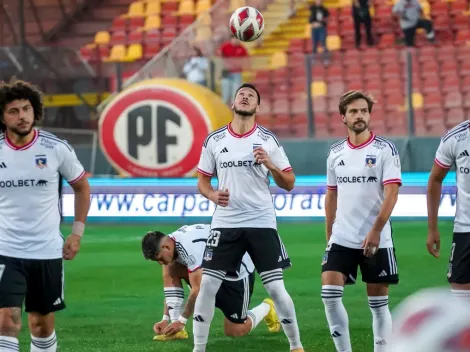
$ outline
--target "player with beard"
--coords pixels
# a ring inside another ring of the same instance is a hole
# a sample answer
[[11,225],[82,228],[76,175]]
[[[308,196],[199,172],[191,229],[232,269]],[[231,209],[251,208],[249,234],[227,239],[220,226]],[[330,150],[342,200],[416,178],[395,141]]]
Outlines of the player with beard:
[[392,331],[392,320],[388,305],[389,285],[399,282],[390,218],[398,197],[401,180],[401,166],[397,149],[391,141],[376,135],[369,130],[370,114],[375,101],[370,97],[359,91],[349,91],[340,98],[339,111],[343,121],[348,130],[348,138],[332,145],[327,158],[327,192],[325,200],[327,248],[322,261],[322,298],[331,335],[338,351],[346,352],[351,350],[347,313],[342,302],[344,286],[356,282],[358,266],[361,270],[362,281],[366,283],[368,299],[373,321],[374,351],[379,352],[385,351]]
[[[63,287],[64,283],[63,259],[70,260],[74,258],[79,250],[90,202],[90,188],[83,168],[70,145],[52,134],[34,129],[35,123],[41,119],[43,111],[42,94],[33,86],[26,82],[14,80],[10,83],[0,83],[0,352],[19,352],[18,337],[21,327],[21,316],[23,301],[28,315],[28,323],[31,335],[30,352],[55,352],[57,348],[57,338],[55,332],[54,313],[65,308]],[[64,242],[60,229],[61,214],[59,192],[63,176],[73,188],[75,196],[75,218],[71,233]]]
[[[286,155],[276,136],[271,132],[255,122],[255,117],[260,105],[260,94],[252,84],[244,84],[237,90],[232,107],[234,112],[232,123],[210,134],[203,144],[201,157],[198,168],[199,173],[198,186],[201,194],[217,205],[212,220],[210,233],[206,245],[202,267],[203,271],[199,294],[196,300],[193,318],[194,352],[205,351],[212,319],[214,315],[216,295],[225,278],[237,275],[245,252],[249,254],[269,295],[272,299],[283,329],[289,341],[291,351],[303,351],[299,333],[294,304],[284,285],[283,270],[291,265],[289,258],[277,231],[276,216],[271,193],[269,187],[269,176],[272,176],[277,186],[288,191],[294,189],[295,177]],[[217,174],[218,187],[214,190],[210,179]]]

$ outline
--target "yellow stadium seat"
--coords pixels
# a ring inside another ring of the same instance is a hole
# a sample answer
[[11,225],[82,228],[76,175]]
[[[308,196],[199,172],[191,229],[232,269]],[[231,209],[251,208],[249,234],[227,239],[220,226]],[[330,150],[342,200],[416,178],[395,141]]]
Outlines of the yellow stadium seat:
[[159,29],[161,26],[161,17],[158,15],[147,16],[144,26],[144,30],[146,31],[150,31],[152,30]]
[[159,14],[161,13],[161,3],[157,1],[147,2],[146,12],[146,16],[149,16]]
[[420,1],[420,3],[422,7],[425,18],[430,19],[431,11],[431,7],[429,3],[430,2],[424,1]]
[[284,52],[277,52],[273,54],[270,60],[270,69],[276,69],[287,66],[287,60],[288,62],[287,54]]
[[332,51],[341,49],[341,39],[339,36],[335,35],[330,35],[332,36],[327,36],[327,38],[326,42],[328,50]]
[[141,1],[136,1],[132,3],[131,3],[128,10],[127,17],[140,17],[145,15],[144,11],[145,3]]
[[197,29],[195,42],[205,41],[209,40],[212,36],[212,32],[210,27],[203,27]]
[[327,86],[325,82],[323,81],[315,81],[311,83],[311,93],[313,97],[320,96],[326,96],[327,94]]
[[370,6],[369,9],[370,16],[373,17],[375,16],[375,8],[374,6]]
[[177,10],[177,15],[191,15],[195,13],[195,8],[193,0],[181,0],[178,11]]
[[109,57],[104,59],[103,61],[108,62],[116,62],[123,61],[123,60],[126,56],[126,46],[122,44],[117,44],[112,47]]
[[[413,92],[412,95],[412,104],[414,109],[418,109],[423,108],[424,104],[424,99],[422,94],[417,92]],[[406,98],[405,97],[404,105],[403,105],[405,110],[407,111],[408,109],[408,102]]]
[[246,6],[246,4],[245,0],[230,0],[230,3],[228,8],[228,12],[230,12],[230,13],[241,7]]
[[199,23],[198,27],[203,27],[210,26],[212,23],[212,18],[210,13],[206,12],[206,13],[199,14],[197,17],[198,25]]
[[98,45],[104,45],[109,43],[110,39],[110,33],[107,31],[100,31],[95,34],[94,43]]
[[212,1],[210,0],[198,0],[195,12],[198,14],[200,14],[208,10],[212,7]]
[[127,52],[125,59],[125,61],[135,61],[141,59],[143,56],[143,49],[141,44],[139,43],[134,43],[136,44],[132,44],[128,47]]
[[308,39],[311,38],[312,30],[312,29],[310,24],[306,24],[305,27],[304,38]]

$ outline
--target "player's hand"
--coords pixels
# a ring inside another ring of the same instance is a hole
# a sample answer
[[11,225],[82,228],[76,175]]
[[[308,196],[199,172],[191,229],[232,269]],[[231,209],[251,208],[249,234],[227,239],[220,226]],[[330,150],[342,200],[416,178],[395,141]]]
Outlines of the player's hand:
[[179,321],[176,321],[172,323],[163,330],[163,333],[166,335],[171,335],[175,334],[184,329],[185,325]]
[[223,207],[229,206],[228,205],[230,194],[228,190],[228,189],[224,190],[218,190],[212,193],[210,200],[214,202],[216,204]]
[[364,249],[364,256],[369,257],[373,256],[376,252],[377,252],[380,241],[380,232],[372,230],[371,230],[363,242],[362,248]]
[[163,333],[163,332],[169,324],[170,323],[166,320],[163,320],[159,322],[154,324],[153,328],[154,332],[158,335],[162,335]]
[[63,258],[66,260],[70,260],[74,259],[78,252],[79,252],[80,248],[81,237],[75,234],[70,234],[67,238],[64,244],[63,249]]
[[429,253],[436,258],[439,258],[440,254],[440,235],[438,231],[436,230],[432,230],[428,232],[428,235],[426,243],[427,247]]
[[275,169],[276,167],[272,162],[267,152],[261,147],[257,147],[253,152],[254,153],[255,161],[260,164],[262,164],[269,170]]

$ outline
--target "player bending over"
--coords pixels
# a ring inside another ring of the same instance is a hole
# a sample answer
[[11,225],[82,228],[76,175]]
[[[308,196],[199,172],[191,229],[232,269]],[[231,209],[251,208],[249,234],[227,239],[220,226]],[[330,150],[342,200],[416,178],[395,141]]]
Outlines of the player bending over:
[[383,352],[389,343],[392,330],[392,320],[388,305],[389,284],[398,284],[398,275],[390,218],[398,197],[399,186],[401,185],[401,166],[397,149],[392,142],[376,135],[369,130],[370,113],[375,102],[368,96],[358,91],[349,91],[340,98],[339,111],[348,130],[348,138],[332,145],[327,158],[327,192],[325,202],[327,247],[322,263],[322,297],[331,334],[337,350],[343,352],[351,351],[348,322],[348,316],[342,301],[344,285],[356,283],[357,267],[361,269],[362,279],[367,285],[368,300],[373,319],[374,352]]
[[[164,315],[162,321],[154,325],[154,330],[157,334],[153,340],[184,339],[189,337],[184,327],[188,319],[192,316],[196,299],[198,297],[202,274],[201,268],[206,244],[210,231],[210,225],[198,225],[184,226],[167,236],[158,231],[148,232],[142,240],[142,249],[145,259],[156,261],[163,266],[163,279],[165,299]],[[216,306],[225,314],[224,325],[224,331],[226,336],[241,336],[246,335],[254,329],[264,318],[270,332],[279,332],[281,325],[276,314],[272,300],[266,299],[255,308],[248,310],[254,285],[254,266],[249,255],[245,254],[239,272],[225,278],[216,297]],[[189,283],[191,290],[183,310],[184,294],[182,279]],[[171,324],[167,323],[171,319]]]
[[456,212],[454,220],[454,230],[447,276],[453,295],[470,302],[470,170],[470,121],[464,121],[452,129],[442,138],[436,153],[435,161],[429,177],[427,190],[428,228],[427,248],[430,254],[438,258],[440,254],[440,235],[438,231],[438,212],[441,199],[442,183],[451,167],[455,164],[457,181],[457,196]]

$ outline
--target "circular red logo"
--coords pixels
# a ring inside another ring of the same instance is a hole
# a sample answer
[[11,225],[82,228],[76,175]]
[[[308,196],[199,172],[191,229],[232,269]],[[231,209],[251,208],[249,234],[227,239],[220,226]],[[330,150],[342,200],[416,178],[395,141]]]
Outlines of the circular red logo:
[[148,177],[178,177],[185,176],[196,168],[199,160],[202,145],[209,132],[209,120],[203,109],[196,100],[176,88],[149,84],[130,89],[124,92],[108,105],[100,119],[99,133],[102,150],[112,164],[117,168],[133,176]]

